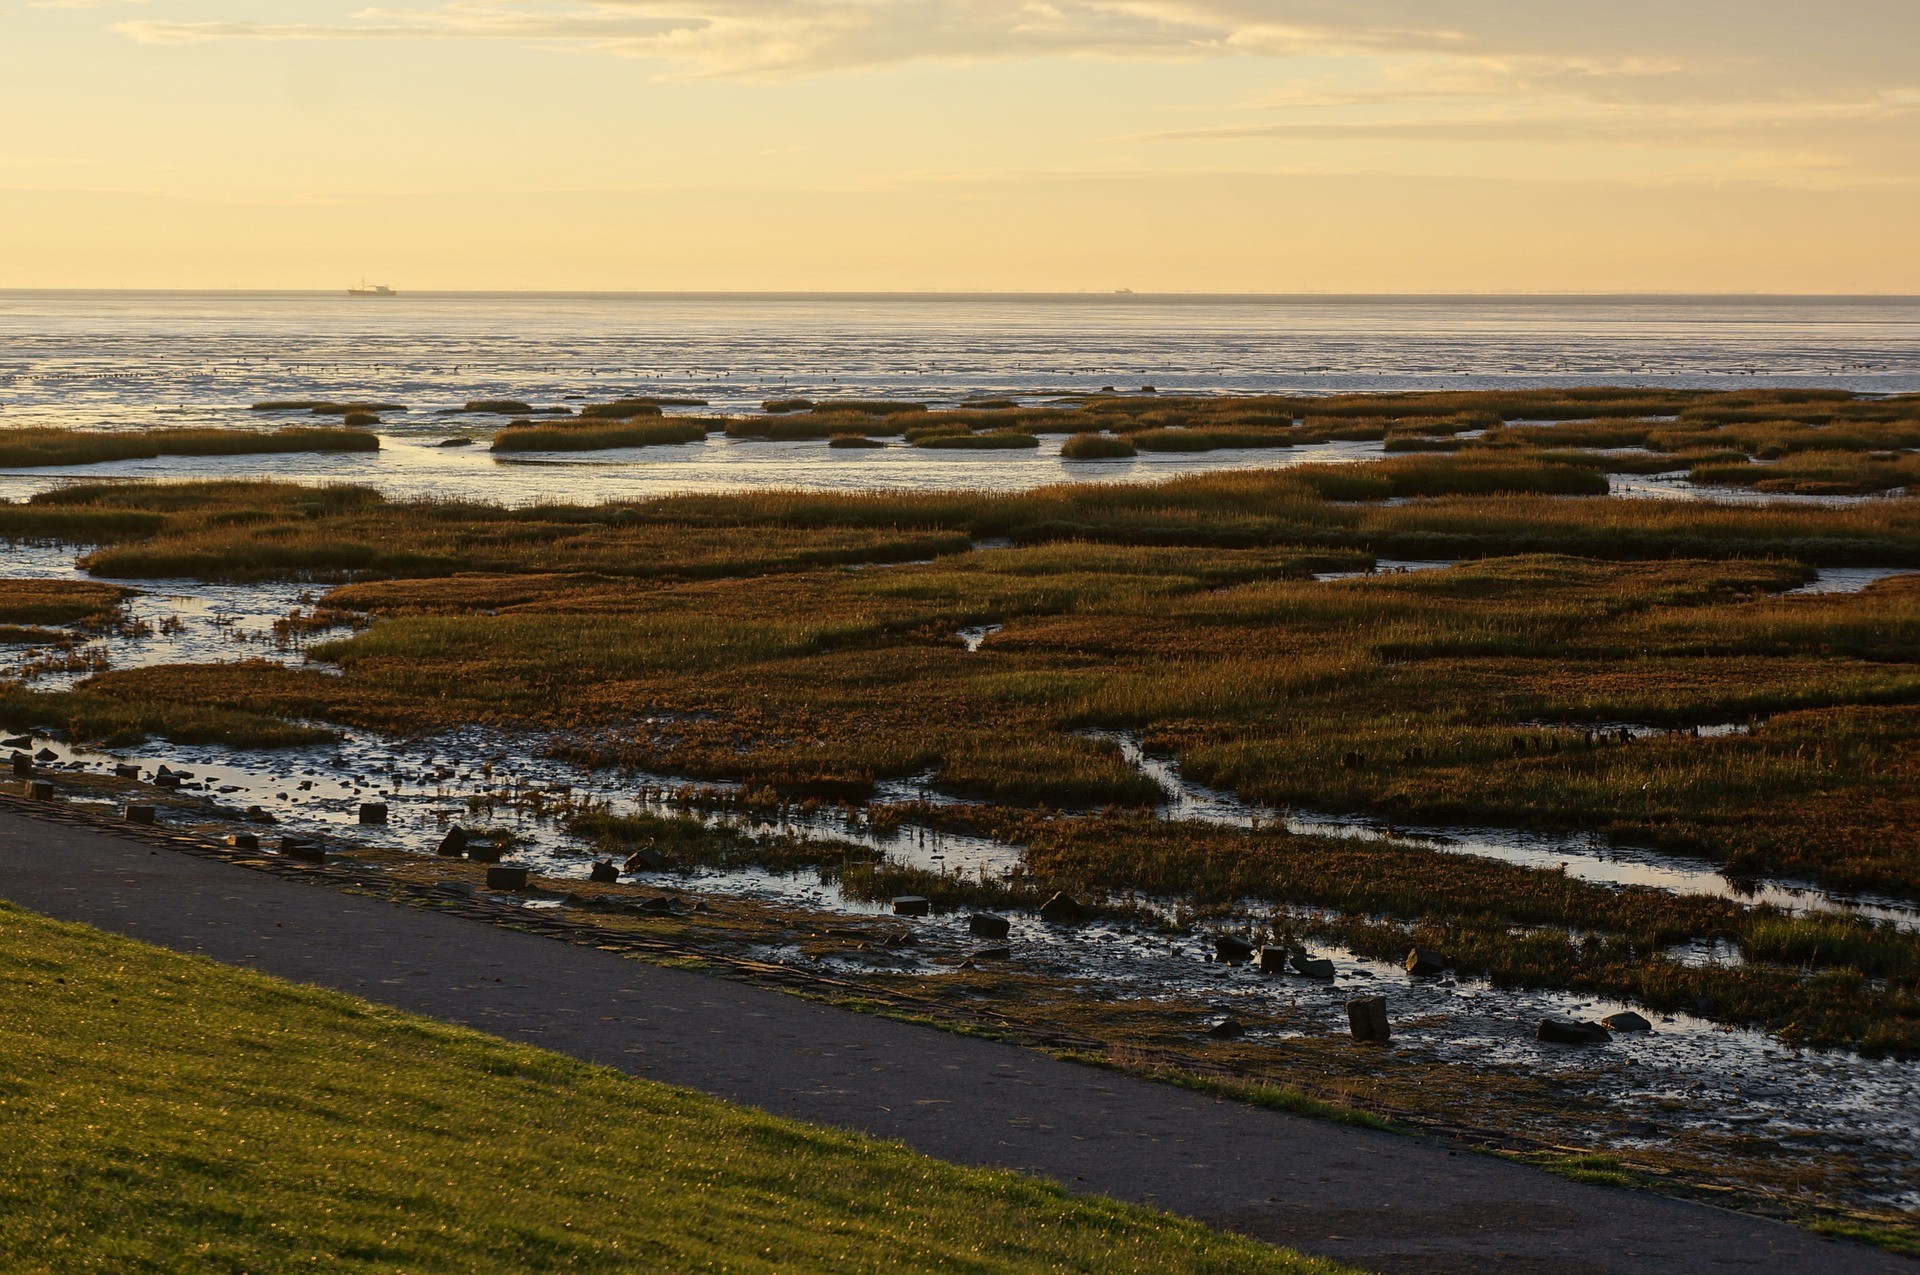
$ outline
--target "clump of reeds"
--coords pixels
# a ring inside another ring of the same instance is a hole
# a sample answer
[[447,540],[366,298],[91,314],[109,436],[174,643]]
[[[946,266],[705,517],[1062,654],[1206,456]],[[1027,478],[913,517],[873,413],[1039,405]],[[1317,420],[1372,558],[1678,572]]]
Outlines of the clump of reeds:
[[1081,460],[1128,458],[1138,455],[1135,442],[1130,437],[1089,432],[1072,435],[1062,446],[1061,454],[1064,459]]
[[946,432],[924,435],[913,441],[914,447],[939,449],[1029,449],[1038,447],[1039,441],[1034,435],[1020,431],[998,431],[987,433],[954,433]]
[[698,442],[706,437],[708,426],[704,421],[658,417],[656,408],[656,419],[634,418],[611,423],[583,418],[582,423],[564,422],[536,423],[517,422],[495,435],[490,450],[500,452],[596,450]]
[[198,456],[307,452],[350,452],[379,450],[378,436],[360,429],[294,426],[276,430],[193,428],[114,431],[35,427],[0,430],[0,467],[29,467],[85,464],[128,459],[147,459],[163,455]]

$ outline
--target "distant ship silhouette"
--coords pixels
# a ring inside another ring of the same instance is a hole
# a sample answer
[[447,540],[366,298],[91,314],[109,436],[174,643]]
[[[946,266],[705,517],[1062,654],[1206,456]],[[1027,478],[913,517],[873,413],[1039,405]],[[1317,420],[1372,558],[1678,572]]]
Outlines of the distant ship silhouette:
[[349,295],[355,297],[392,297],[398,295],[396,291],[387,285],[370,283],[363,278],[359,285],[351,287],[347,290]]

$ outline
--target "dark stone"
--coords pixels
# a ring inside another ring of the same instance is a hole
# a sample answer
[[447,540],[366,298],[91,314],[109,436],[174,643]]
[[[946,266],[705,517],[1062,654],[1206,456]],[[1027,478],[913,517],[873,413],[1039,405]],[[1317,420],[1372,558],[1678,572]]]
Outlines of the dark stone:
[[358,813],[358,820],[360,824],[366,826],[385,825],[388,821],[388,806],[384,803],[364,803],[359,806]]
[[33,760],[41,762],[52,762],[59,760],[59,755],[52,750],[43,748],[33,755]]
[[891,900],[892,912],[898,916],[919,917],[928,916],[931,908],[930,900],[921,896],[908,895],[895,897]]
[[1347,1002],[1351,1035],[1354,1040],[1371,1043],[1385,1043],[1390,1039],[1391,1031],[1384,997],[1375,995],[1355,998]]
[[23,785],[23,792],[29,799],[37,801],[53,801],[55,793],[54,785],[47,781],[29,781]]
[[119,778],[129,780],[138,780],[140,772],[137,765],[127,764],[117,764],[114,768],[114,774]]
[[235,833],[227,835],[226,844],[233,848],[248,851],[257,851],[260,846],[259,838],[256,834],[248,833]]
[[489,889],[516,891],[526,888],[529,876],[529,868],[522,866],[494,866],[487,869],[486,882]]
[[469,841],[466,852],[467,856],[473,862],[492,864],[498,864],[504,856],[505,850],[503,846],[494,843],[481,841]]
[[449,829],[439,844],[436,852],[439,857],[461,857],[465,852],[469,843],[469,836],[464,829],[456,826]]
[[613,883],[618,881],[620,873],[617,867],[610,861],[594,862],[590,869],[590,880],[599,883]]
[[244,813],[244,818],[249,822],[264,824],[271,824],[277,822],[274,816],[262,807],[256,805],[248,807]]
[[636,906],[638,910],[656,914],[673,914],[677,911],[675,901],[669,897],[662,896],[647,899]]
[[16,752],[11,755],[11,774],[19,777],[30,776],[33,772],[33,763],[31,757],[24,753]]
[[1343,756],[1343,765],[1350,769],[1362,769],[1365,765],[1365,755],[1356,751],[1350,751]]
[[165,790],[176,790],[180,788],[183,782],[181,776],[163,771],[156,773],[152,781],[155,786]]
[[1219,1039],[1233,1039],[1243,1036],[1246,1030],[1243,1024],[1232,1018],[1227,1018],[1209,1028],[1205,1034],[1208,1038]]
[[1259,949],[1256,958],[1257,966],[1262,973],[1277,974],[1286,972],[1291,954],[1284,948],[1273,946],[1266,946]]
[[1418,976],[1432,976],[1440,974],[1452,967],[1453,962],[1444,954],[1428,949],[1415,948],[1408,953],[1404,965],[1408,973]]
[[0,747],[22,749],[31,747],[32,740],[30,736],[21,735],[0,739]]
[[650,844],[633,851],[625,861],[624,868],[626,872],[650,871],[658,871],[666,868],[666,858]]
[[1002,946],[998,946],[976,950],[971,954],[974,960],[991,960],[1002,961],[1011,959],[1012,953],[1010,947]]
[[1236,936],[1223,934],[1214,936],[1214,946],[1216,958],[1221,961],[1231,963],[1243,963],[1252,959],[1255,950],[1252,944]]
[[321,863],[325,861],[326,853],[325,849],[316,843],[297,838],[283,838],[281,842],[281,853],[288,857],[311,863]]
[[918,940],[910,930],[903,930],[889,936],[883,942],[883,946],[890,948],[896,948],[917,945]]
[[1650,1032],[1653,1028],[1651,1022],[1635,1011],[1622,1011],[1607,1016],[1600,1020],[1601,1025],[1615,1032]]
[[1057,892],[1041,905],[1038,914],[1043,921],[1056,924],[1074,924],[1084,919],[1085,910],[1079,902],[1063,892]]
[[141,805],[129,804],[123,808],[123,818],[130,823],[145,825],[153,825],[156,821],[156,808],[150,805]]
[[1573,1045],[1605,1043],[1611,1038],[1607,1029],[1596,1023],[1551,1017],[1541,1019],[1536,1031],[1536,1039],[1540,1042]]
[[1298,953],[1291,957],[1290,964],[1293,970],[1304,976],[1317,979],[1332,980],[1336,975],[1335,964],[1329,959],[1311,957],[1304,953]]
[[969,916],[969,933],[974,936],[992,939],[1004,939],[1010,934],[1010,923],[1007,918],[988,913],[974,913]]

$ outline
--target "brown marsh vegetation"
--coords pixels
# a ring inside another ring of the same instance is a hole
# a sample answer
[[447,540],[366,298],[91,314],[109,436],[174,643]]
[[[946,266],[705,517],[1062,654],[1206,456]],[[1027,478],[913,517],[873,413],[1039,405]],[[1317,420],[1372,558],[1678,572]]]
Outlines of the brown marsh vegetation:
[[[1736,902],[1588,885],[1562,874],[1406,845],[1224,829],[1147,817],[1160,790],[1093,728],[1133,731],[1195,779],[1271,806],[1368,813],[1391,820],[1577,831],[1771,874],[1920,899],[1920,579],[1891,579],[1857,594],[1784,596],[1824,564],[1920,567],[1920,501],[1837,507],[1607,501],[1599,471],[1528,449],[1475,448],[1350,465],[1223,473],[1139,486],[1060,486],[1016,495],[755,493],[532,509],[387,502],[364,490],[244,483],[72,487],[0,509],[0,533],[99,544],[85,562],[101,576],[298,577],[341,582],[321,605],[366,627],[312,652],[339,675],[263,662],[105,672],[39,715],[67,713],[81,730],[209,730],[212,713],[257,742],[265,722],[320,720],[408,732],[476,722],[557,732],[574,758],[829,800],[865,801],[879,779],[915,776],[998,808],[918,811],[916,818],[976,823],[1026,848],[1025,876],[1012,881],[917,878],[867,860],[836,865],[845,888],[1014,907],[1059,887],[1120,906],[1130,894],[1181,894],[1207,906],[1248,898],[1304,910],[1301,930],[1384,956],[1421,942],[1497,980],[1625,995],[1658,1007],[1697,1003],[1806,1042],[1920,1050],[1920,948],[1913,937],[1860,921],[1789,917]],[[1684,413],[1702,399],[1632,395],[1632,414],[1577,396],[1491,403],[1432,395],[1313,406],[1328,421],[1439,420],[1510,410],[1635,427],[1660,406]],[[1718,937],[1738,942],[1748,964],[1703,970],[1665,956],[1668,946]],[[1465,559],[1449,570],[1320,581],[1317,574],[1363,570],[1378,556]],[[954,633],[989,623],[1004,626],[973,652]],[[1623,743],[1620,724],[1673,732]]]
[[23,427],[0,430],[0,468],[73,465],[164,456],[201,456],[304,452],[358,452],[379,450],[379,437],[361,429],[320,426],[294,427],[269,431],[248,429],[176,428],[124,431],[83,430],[52,427]]

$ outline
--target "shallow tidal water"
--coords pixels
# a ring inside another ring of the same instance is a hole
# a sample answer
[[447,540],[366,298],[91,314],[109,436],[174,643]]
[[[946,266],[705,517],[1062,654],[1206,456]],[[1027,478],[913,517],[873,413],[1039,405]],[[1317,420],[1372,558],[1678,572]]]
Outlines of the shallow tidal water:
[[[1252,1041],[1340,1035],[1348,997],[1371,992],[1387,996],[1396,1025],[1396,1049],[1418,1058],[1523,1076],[1561,1076],[1629,1124],[1628,1146],[1686,1136],[1774,1138],[1842,1153],[1869,1166],[1876,1183],[1861,1201],[1894,1208],[1920,1207],[1920,1069],[1898,1061],[1787,1047],[1761,1032],[1727,1028],[1691,1014],[1651,1015],[1656,1031],[1588,1049],[1539,1045],[1532,1028],[1545,1015],[1595,1018],[1630,1005],[1568,993],[1496,987],[1475,978],[1412,979],[1395,966],[1323,943],[1316,952],[1335,961],[1335,980],[1267,976],[1212,960],[1213,932],[1257,932],[1305,915],[1251,900],[1227,915],[1208,915],[1171,934],[1159,925],[1104,922],[1066,929],[1015,914],[1010,939],[1018,966],[1109,996],[1181,1000],[1253,1022]],[[512,857],[555,879],[585,879],[591,859],[556,817],[571,802],[622,811],[682,812],[667,794],[683,786],[678,777],[586,769],[548,755],[555,742],[475,730],[400,740],[348,728],[334,744],[269,751],[155,743],[107,754],[39,736],[30,747],[50,753],[47,769],[101,772],[132,762],[148,780],[161,765],[189,774],[184,790],[237,814],[254,805],[273,815],[275,833],[314,835],[339,848],[367,845],[429,854],[449,824],[509,827],[520,838]],[[1148,755],[1131,736],[1116,736],[1126,755],[1164,789],[1163,816],[1233,826],[1280,823],[1303,833],[1402,838],[1439,849],[1564,870],[1583,879],[1762,900],[1795,910],[1839,908],[1915,926],[1915,909],[1895,901],[1844,898],[1786,881],[1736,887],[1707,865],[1607,846],[1587,837],[1484,829],[1389,828],[1361,817],[1260,809],[1184,780],[1174,763]],[[154,630],[149,636],[105,638],[114,666],[259,657],[301,659],[276,639],[271,622],[311,599],[300,586],[143,581],[129,609]],[[721,815],[754,830],[867,845],[900,864],[967,875],[1003,876],[1023,863],[1020,846],[913,825],[878,833],[856,809],[768,817]],[[744,867],[636,877],[652,887],[765,901],[829,916],[878,917],[886,905],[851,899],[811,870],[790,874]],[[930,972],[926,956],[967,954],[964,914],[911,921],[923,940],[906,954],[849,953],[822,958],[828,968]],[[13,574],[77,578],[72,548],[17,546]],[[941,800],[923,776],[884,784],[879,801]],[[387,804],[386,827],[359,825],[361,802]],[[1683,959],[1737,964],[1738,951],[1709,946]],[[758,953],[766,959],[813,962],[816,958],[776,945]],[[1180,899],[1140,901],[1167,919],[1183,913]],[[1869,578],[1833,577],[1831,587],[1865,588]],[[60,685],[80,675],[50,673],[33,684]],[[1386,569],[1440,569],[1450,564],[1406,562]]]

